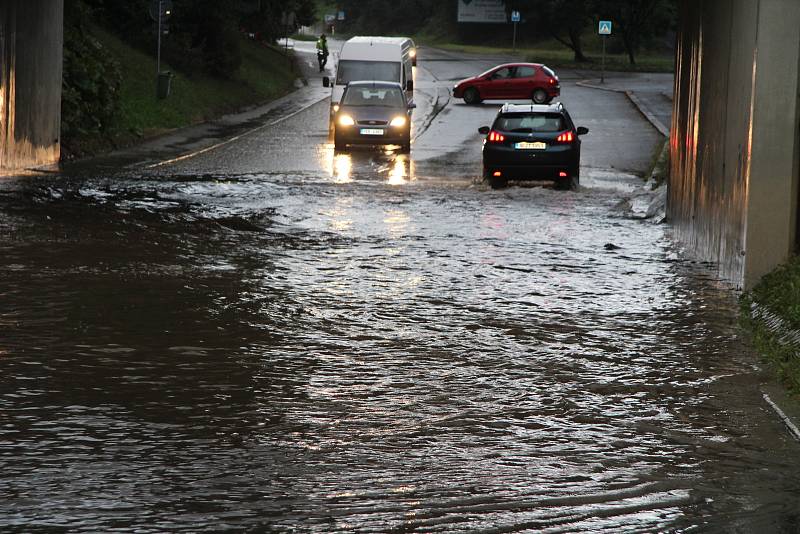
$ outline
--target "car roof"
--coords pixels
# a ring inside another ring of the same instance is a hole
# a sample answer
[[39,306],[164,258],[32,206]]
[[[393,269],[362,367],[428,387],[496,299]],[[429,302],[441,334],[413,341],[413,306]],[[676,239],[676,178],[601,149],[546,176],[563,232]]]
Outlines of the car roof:
[[402,90],[401,84],[397,82],[383,81],[360,80],[356,81],[351,81],[347,83],[347,86],[364,87],[369,87],[394,88],[398,88]]
[[513,113],[562,113],[566,111],[561,101],[549,104],[515,104],[507,103],[503,105],[499,111],[500,114]]
[[526,66],[538,67],[542,67],[546,65],[540,63],[518,62],[512,63],[506,63],[497,65],[491,69],[493,69],[505,67]]

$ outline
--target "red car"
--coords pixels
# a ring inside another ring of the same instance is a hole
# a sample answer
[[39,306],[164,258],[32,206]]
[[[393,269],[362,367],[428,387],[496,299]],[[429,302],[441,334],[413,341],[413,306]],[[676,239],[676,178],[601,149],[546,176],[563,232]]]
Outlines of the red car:
[[454,86],[453,95],[457,98],[463,98],[466,104],[476,104],[484,100],[530,99],[537,104],[545,104],[560,95],[560,84],[557,75],[545,65],[533,63],[515,63],[496,66],[480,75],[460,81]]

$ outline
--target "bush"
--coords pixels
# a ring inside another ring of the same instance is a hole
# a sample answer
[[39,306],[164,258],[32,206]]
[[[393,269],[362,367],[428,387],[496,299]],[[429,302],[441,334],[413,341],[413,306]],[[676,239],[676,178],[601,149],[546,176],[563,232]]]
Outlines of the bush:
[[232,78],[241,65],[242,59],[239,34],[230,26],[220,21],[211,21],[205,29],[205,40],[203,44],[203,58],[206,70],[209,74],[222,78]]
[[65,7],[64,48],[62,92],[62,139],[68,144],[71,139],[80,136],[102,133],[109,127],[119,107],[121,79],[121,70],[114,58],[90,32],[88,8],[78,0],[71,0]]

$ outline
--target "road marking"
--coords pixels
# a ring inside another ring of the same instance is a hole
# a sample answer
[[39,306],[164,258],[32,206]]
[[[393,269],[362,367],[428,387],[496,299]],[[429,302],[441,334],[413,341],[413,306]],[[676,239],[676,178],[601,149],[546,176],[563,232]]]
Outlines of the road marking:
[[235,136],[220,142],[196,151],[146,166],[149,169],[171,164],[198,156],[202,154],[229,144],[255,132],[282,122],[304,111],[317,104],[323,100],[330,97],[326,95],[301,108],[287,115],[265,124],[260,125]]
[[789,430],[793,437],[796,441],[800,442],[800,431],[797,427],[789,418],[770,398],[766,393],[762,393],[764,399],[777,414]]

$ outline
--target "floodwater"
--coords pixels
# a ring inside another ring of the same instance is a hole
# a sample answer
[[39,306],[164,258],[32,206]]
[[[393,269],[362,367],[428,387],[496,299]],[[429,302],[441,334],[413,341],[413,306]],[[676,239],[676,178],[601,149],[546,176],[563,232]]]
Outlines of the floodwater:
[[[716,281],[704,266],[685,261],[671,243],[668,226],[628,217],[616,207],[639,179],[620,172],[586,167],[579,191],[563,192],[542,184],[493,191],[475,178],[473,153],[439,151],[420,137],[419,158],[365,151],[337,157],[316,132],[302,149],[284,156],[295,172],[240,163],[245,172],[222,172],[249,151],[240,145],[172,166],[13,179],[0,182],[0,531],[141,532],[189,531],[314,532],[797,532],[800,528],[800,458],[797,445],[761,400],[756,359],[736,325],[736,297]],[[251,141],[279,142],[267,130]]]

